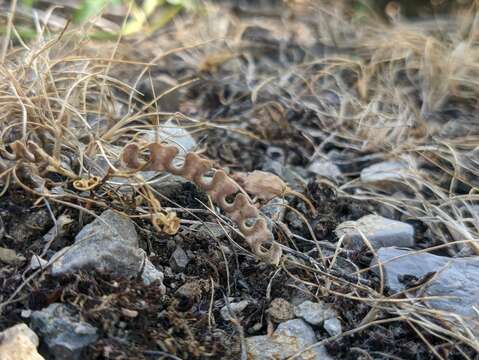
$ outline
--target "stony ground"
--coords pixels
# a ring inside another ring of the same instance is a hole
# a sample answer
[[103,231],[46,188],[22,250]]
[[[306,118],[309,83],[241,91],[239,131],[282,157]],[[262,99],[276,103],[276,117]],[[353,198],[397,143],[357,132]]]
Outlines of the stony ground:
[[[0,106],[5,112],[0,118],[0,332],[0,359],[19,359],[477,359],[479,350],[479,254],[478,169],[477,66],[479,58],[476,5],[439,10],[434,19],[420,8],[412,19],[393,6],[378,15],[337,2],[260,2],[254,5],[242,1],[207,4],[199,12],[179,14],[173,23],[153,33],[107,43],[86,37],[87,29],[60,31],[54,24],[28,47],[14,33],[0,68]],[[181,148],[180,155],[196,151],[239,181],[258,169],[265,180],[257,187],[244,186],[284,252],[278,265],[266,264],[255,256],[236,226],[206,192],[182,177],[159,171],[128,171],[120,160],[121,150],[130,142],[145,144],[159,140]],[[15,141],[36,143],[48,156],[17,151]],[[290,192],[272,193],[273,183],[283,180]]]

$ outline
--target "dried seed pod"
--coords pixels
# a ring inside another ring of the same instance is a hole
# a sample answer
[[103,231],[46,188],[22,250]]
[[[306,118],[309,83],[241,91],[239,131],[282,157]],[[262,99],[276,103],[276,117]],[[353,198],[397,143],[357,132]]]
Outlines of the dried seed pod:
[[92,176],[91,178],[87,179],[81,179],[73,181],[73,185],[77,190],[81,191],[85,191],[90,190],[95,188],[101,183],[101,179],[97,176]]
[[[212,198],[238,226],[246,241],[254,253],[262,260],[268,263],[278,265],[282,252],[278,243],[274,242],[274,238],[266,223],[265,219],[259,216],[259,212],[251,203],[248,197],[240,192],[240,188],[237,183],[228,176],[224,171],[212,169],[212,162],[195,153],[187,153],[183,164],[179,166],[174,165],[174,159],[178,152],[176,146],[153,143],[148,146],[149,152],[149,160],[145,162],[140,160],[140,147],[135,144],[130,144],[125,147],[122,153],[122,161],[129,168],[137,170],[144,169],[158,171],[166,171],[176,175],[184,177],[194,183],[209,194]],[[212,177],[206,178],[206,173],[211,171],[215,172]],[[230,196],[235,196],[232,202],[227,201]],[[270,244],[268,250],[263,249],[266,244]]]
[[13,153],[11,153],[5,150],[2,150],[0,155],[6,159],[11,160],[20,160],[22,159],[30,162],[34,162],[35,158],[34,154],[30,151],[24,143],[18,140],[17,140],[10,145],[10,149],[11,148]]
[[287,185],[281,178],[274,174],[267,172],[257,170],[247,174],[236,174],[234,178],[238,181],[247,192],[255,195],[259,198],[268,201],[275,197],[284,195],[288,189]]

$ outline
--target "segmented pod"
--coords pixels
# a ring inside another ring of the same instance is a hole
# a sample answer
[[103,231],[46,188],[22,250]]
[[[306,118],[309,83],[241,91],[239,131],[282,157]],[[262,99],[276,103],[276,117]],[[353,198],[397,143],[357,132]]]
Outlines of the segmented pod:
[[[136,144],[127,144],[122,153],[122,161],[128,168],[136,170],[166,171],[172,174],[186,178],[208,193],[216,204],[236,223],[251,249],[260,259],[268,263],[278,265],[282,252],[278,243],[274,242],[274,238],[266,223],[265,219],[260,217],[258,209],[253,206],[247,196],[240,192],[239,186],[222,170],[216,170],[212,168],[212,162],[192,152],[186,154],[184,162],[179,166],[174,164],[174,160],[178,153],[178,147],[156,143],[148,144],[149,154],[148,162],[141,162],[140,157],[140,147]],[[210,171],[214,172],[212,177],[208,178],[204,175]],[[232,202],[227,199],[233,196]],[[270,249],[265,249],[267,245]]]

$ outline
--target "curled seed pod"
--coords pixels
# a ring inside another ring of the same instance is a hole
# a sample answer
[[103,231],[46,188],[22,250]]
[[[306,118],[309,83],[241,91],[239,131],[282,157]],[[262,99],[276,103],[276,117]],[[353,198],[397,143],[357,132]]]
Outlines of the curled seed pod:
[[34,162],[35,158],[34,154],[30,151],[24,143],[18,140],[9,145],[12,150],[12,153],[9,152],[5,150],[2,150],[1,153],[2,157],[9,160],[25,160],[30,162]]
[[88,179],[84,179],[74,180],[73,185],[77,190],[82,191],[87,191],[95,188],[101,183],[101,179],[97,176],[93,176]]
[[[274,242],[274,238],[266,223],[265,219],[260,217],[258,211],[251,203],[248,197],[240,192],[240,187],[224,171],[212,169],[212,162],[195,153],[187,153],[183,164],[179,166],[174,165],[174,159],[178,152],[176,146],[153,143],[148,146],[149,152],[149,161],[144,162],[139,159],[140,149],[137,144],[130,144],[125,147],[122,153],[122,161],[129,168],[138,170],[143,169],[158,171],[166,171],[175,175],[181,176],[193,182],[199,187],[208,193],[212,198],[238,226],[246,241],[255,255],[265,262],[277,265],[282,255],[282,251],[278,243]],[[214,171],[213,176],[208,179],[205,175],[210,171]],[[234,196],[233,202],[228,201],[229,196]],[[270,243],[269,250],[263,248]]]

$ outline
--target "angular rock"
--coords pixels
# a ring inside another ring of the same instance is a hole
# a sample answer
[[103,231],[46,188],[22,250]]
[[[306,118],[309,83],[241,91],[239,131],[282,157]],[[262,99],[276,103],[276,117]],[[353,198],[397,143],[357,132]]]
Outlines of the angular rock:
[[269,219],[273,221],[282,221],[284,217],[285,211],[288,204],[287,200],[279,197],[275,197],[261,207],[261,213],[262,213]]
[[224,320],[228,321],[237,316],[251,303],[247,300],[242,300],[242,301],[235,303],[230,303],[229,306],[225,305],[220,309],[220,313]]
[[[248,359],[255,360],[269,360],[273,359],[278,360],[286,359],[305,349],[309,346],[317,342],[315,334],[312,328],[307,323],[300,319],[294,319],[280,324],[272,336],[263,335],[246,338],[246,343]],[[328,360],[332,359],[327,353],[325,347],[315,347],[304,352],[295,359],[300,360]]]
[[122,276],[130,278],[137,275],[143,262],[143,258],[139,251],[138,238],[133,222],[130,219],[111,210],[107,210],[92,222],[84,227],[75,238],[75,243],[71,246],[64,248],[54,256],[59,258],[52,263],[52,274],[57,275],[71,273],[80,270],[89,270],[94,269],[101,272],[109,272],[117,276]]
[[348,248],[359,249],[366,245],[361,234],[361,232],[369,241],[374,249],[378,249],[382,247],[396,246],[401,247],[414,247],[414,228],[410,225],[406,223],[389,219],[376,215],[367,215],[355,221],[348,221],[341,224],[336,228],[335,232],[338,237],[344,236],[343,243]]
[[[451,258],[425,253],[414,253],[409,250],[390,247],[379,249],[377,253],[378,258],[373,260],[372,265],[377,265],[378,259],[382,263],[386,285],[393,294],[407,289],[407,281],[421,282],[432,276],[432,280],[421,288],[421,296],[448,296],[448,298],[428,300],[424,303],[430,307],[448,312],[455,313],[463,317],[475,332],[479,336],[479,315],[475,309],[479,308],[479,256],[464,258]],[[374,270],[378,273],[379,269],[375,266]]]
[[75,360],[82,359],[82,354],[86,347],[95,342],[98,338],[97,329],[91,325],[81,320],[74,308],[68,305],[57,303],[53,303],[46,308],[40,311],[34,311],[31,316],[31,327],[38,333],[45,344],[48,351],[55,360]]
[[45,360],[37,351],[37,347],[39,343],[38,336],[25,324],[21,323],[7,329],[0,333],[0,359],[5,360]]
[[101,178],[103,178],[107,175],[109,168],[110,170],[110,165],[105,157],[101,154],[93,157],[94,158],[85,157],[85,161],[84,159],[86,169],[88,172],[90,176],[97,176]]
[[48,263],[49,262],[41,258],[37,255],[33,255],[30,262],[30,268],[33,270],[35,270],[41,267],[45,267]]
[[188,256],[184,250],[179,246],[177,246],[175,250],[171,256],[169,260],[170,265],[173,270],[177,272],[184,270],[188,264],[190,260]]
[[152,264],[150,260],[146,259],[145,260],[144,267],[141,276],[143,283],[148,286],[156,282],[160,288],[162,293],[166,293],[166,288],[163,284],[164,274],[160,271]]
[[320,159],[316,159],[308,166],[308,170],[313,173],[322,177],[325,177],[334,180],[336,180],[342,177],[342,174],[339,168],[332,162],[328,160]]
[[133,222],[128,218],[111,210],[107,210],[92,222],[84,227],[76,236],[74,244],[61,250],[55,254],[51,270],[53,275],[58,275],[72,273],[78,271],[84,271],[93,270],[110,273],[116,276],[132,278],[138,275],[143,268],[142,276],[145,282],[151,283],[153,279],[162,280],[158,270],[154,273],[152,264],[147,261],[145,252],[139,248],[138,237]]
[[325,320],[323,326],[327,333],[332,336],[338,335],[342,333],[342,327],[341,323],[338,318],[337,319],[336,317]]
[[312,325],[321,325],[325,320],[333,318],[337,316],[336,312],[330,305],[323,302],[314,302],[307,300],[298,305],[294,307],[294,312],[295,316],[302,318],[307,322]]

